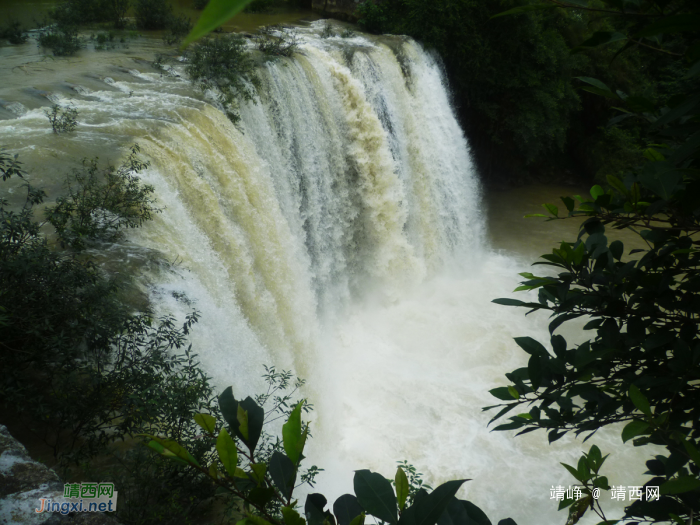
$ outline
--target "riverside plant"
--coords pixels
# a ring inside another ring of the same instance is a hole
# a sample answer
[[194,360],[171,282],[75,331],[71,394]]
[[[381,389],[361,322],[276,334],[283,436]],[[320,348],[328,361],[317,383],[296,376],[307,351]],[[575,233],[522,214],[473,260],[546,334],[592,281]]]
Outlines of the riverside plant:
[[[355,472],[353,483],[354,494],[343,494],[327,509],[328,499],[320,493],[308,494],[302,509],[294,491],[306,482],[312,486],[302,468],[305,447],[310,434],[310,425],[301,420],[306,401],[300,401],[289,412],[282,427],[282,439],[271,447],[260,446],[267,413],[253,398],[237,400],[228,386],[217,399],[222,420],[207,412],[194,415],[194,420],[202,429],[204,438],[216,452],[208,463],[200,462],[184,447],[175,440],[154,435],[146,435],[146,445],[162,456],[200,474],[242,502],[242,525],[364,525],[369,516],[391,525],[437,525],[464,524],[490,525],[491,523],[481,509],[472,503],[454,496],[467,479],[448,481],[429,493],[426,485],[416,487],[416,473],[409,465],[399,466],[392,482],[381,474],[364,469]],[[517,525],[511,518],[499,521],[499,525]],[[411,484],[404,468],[408,468],[412,479]],[[311,472],[319,470],[312,466]]]

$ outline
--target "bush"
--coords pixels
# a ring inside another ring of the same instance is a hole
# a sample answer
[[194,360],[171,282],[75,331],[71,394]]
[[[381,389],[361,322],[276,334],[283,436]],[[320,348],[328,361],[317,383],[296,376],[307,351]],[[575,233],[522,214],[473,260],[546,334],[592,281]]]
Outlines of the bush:
[[172,13],[172,8],[170,4],[167,0],[136,0],[135,5],[135,12],[136,24],[140,29],[151,30],[166,29],[171,21]]
[[194,0],[193,5],[194,9],[200,10],[204,9],[207,5],[209,1],[210,0]]
[[325,39],[326,38],[334,37],[336,34],[334,29],[332,25],[329,21],[326,21],[321,32],[320,36]]
[[[501,304],[551,312],[549,348],[529,336],[514,339],[529,356],[527,366],[505,375],[511,384],[491,390],[492,395],[505,402],[490,408],[502,408],[492,421],[515,409],[528,408],[494,430],[546,431],[550,443],[571,432],[591,438],[598,430],[612,424],[623,424],[621,440],[638,446],[656,445],[653,458],[646,462],[648,479],[642,488],[644,496],[631,502],[621,521],[653,523],[691,523],[700,513],[700,348],[700,240],[700,143],[695,127],[687,124],[700,120],[700,83],[683,81],[700,74],[694,36],[683,42],[677,25],[666,29],[676,19],[698,17],[698,4],[689,3],[664,12],[646,5],[641,14],[654,13],[654,18],[620,36],[636,43],[636,34],[640,30],[660,43],[665,58],[676,55],[672,84],[676,95],[658,104],[642,96],[629,96],[597,79],[580,76],[583,89],[613,101],[619,114],[608,121],[612,128],[629,119],[635,122],[646,145],[642,156],[629,158],[643,163],[629,167],[621,177],[608,172],[606,188],[596,185],[590,189],[590,198],[561,197],[566,210],[562,215],[555,204],[544,204],[549,220],[584,217],[577,240],[563,243],[538,262],[556,270],[545,277],[522,272],[526,280],[515,291],[539,290],[536,303],[506,298],[493,301]],[[564,465],[583,488],[583,500],[563,500],[559,508],[569,508],[569,523],[576,523],[589,508],[605,519],[598,502],[593,506],[593,489],[610,490],[607,479],[598,472],[605,458],[595,446],[580,459],[577,467]],[[564,323],[579,318],[585,319],[586,341],[573,345],[554,332]],[[609,241],[607,231],[625,229],[639,236],[639,247],[628,251],[620,240]],[[606,41],[598,32],[587,45],[595,47]],[[621,143],[631,142],[623,133]]]
[[389,29],[389,20],[387,17],[386,8],[381,4],[375,3],[375,0],[366,0],[358,6],[355,13],[358,18],[358,23],[362,29],[368,32],[377,34],[386,33]]
[[10,19],[4,29],[0,30],[0,38],[4,38],[8,40],[11,44],[21,44],[27,41],[28,37],[26,33],[22,28],[21,24],[18,20]]
[[115,27],[120,29],[125,27],[126,23],[126,15],[130,7],[130,0],[102,0],[102,4],[105,18],[106,18],[113,23]]
[[[107,444],[140,433],[166,432],[187,443],[197,458],[204,462],[209,451],[191,418],[201,410],[216,414],[208,377],[202,371],[185,339],[198,317],[193,311],[179,327],[169,316],[154,321],[148,314],[134,314],[118,298],[126,283],[111,278],[98,268],[93,257],[82,250],[88,238],[105,242],[117,238],[119,228],[133,227],[148,219],[144,211],[152,208],[151,187],[141,187],[135,175],[148,164],[138,159],[136,146],[120,168],[97,169],[97,161],[84,161],[84,167],[67,177],[68,195],[59,197],[43,223],[34,220],[35,207],[44,203],[45,193],[31,185],[17,158],[0,151],[0,171],[3,181],[19,177],[26,192],[26,202],[14,211],[3,198],[0,202],[0,341],[0,398],[6,410],[10,410],[52,449],[61,467],[77,461],[88,472],[105,469],[84,461],[102,453],[102,465]],[[120,515],[125,523],[186,523],[198,504],[213,496],[214,486],[168,462],[146,457],[138,450],[131,450],[117,456],[120,467],[110,472],[110,479],[120,480]],[[70,252],[52,249],[41,232],[45,225],[54,225],[56,238],[72,248]]]
[[125,162],[118,168],[111,166],[100,169],[96,159],[84,160],[82,169],[74,169],[65,182],[66,194],[56,198],[56,205],[48,207],[46,213],[47,220],[54,228],[62,245],[78,249],[83,249],[88,241],[114,242],[123,236],[122,228],[136,228],[152,218],[153,214],[160,212],[152,196],[154,191],[151,185],[143,185],[137,175],[149,165],[138,159],[138,148],[134,147]]
[[55,104],[49,110],[45,110],[45,113],[52,127],[52,129],[55,134],[74,131],[77,123],[78,110],[71,106],[62,109],[59,105]]
[[271,11],[275,4],[275,0],[254,0],[245,6],[244,12],[253,13],[262,13]]
[[163,37],[164,42],[168,45],[178,44],[190,31],[192,27],[191,21],[188,17],[180,16],[175,17],[173,16],[168,23],[168,30]]
[[191,47],[188,51],[188,63],[186,70],[192,82],[202,90],[215,89],[222,104],[230,119],[235,123],[240,119],[238,112],[239,99],[254,100],[255,89],[259,81],[255,72],[255,64],[247,49],[246,42],[242,36],[236,35],[227,35],[216,37],[210,37]]
[[72,26],[53,26],[41,32],[38,42],[41,47],[47,48],[52,50],[54,56],[69,56],[73,55],[80,49],[84,47],[83,40],[79,37],[77,28]]
[[299,44],[298,36],[295,29],[289,30],[278,25],[273,26],[267,26],[259,29],[256,38],[256,48],[267,56],[272,58],[293,56]]
[[125,17],[130,5],[130,0],[66,0],[60,4],[50,12],[50,17],[61,27],[77,27],[82,25],[94,23],[109,22],[118,28],[123,28],[125,24]]

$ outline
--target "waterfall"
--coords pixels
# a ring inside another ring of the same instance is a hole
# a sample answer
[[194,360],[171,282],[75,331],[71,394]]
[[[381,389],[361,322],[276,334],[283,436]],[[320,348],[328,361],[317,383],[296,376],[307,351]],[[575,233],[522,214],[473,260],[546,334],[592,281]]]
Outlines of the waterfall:
[[[0,142],[44,165],[44,181],[57,186],[49,171],[75,157],[91,156],[136,142],[152,165],[142,174],[166,209],[109,253],[115,259],[135,262],[143,274],[142,285],[157,313],[183,316],[195,307],[203,317],[191,335],[194,349],[219,390],[231,384],[237,397],[260,392],[262,364],[274,364],[309,380],[304,394],[315,406],[307,460],[327,470],[318,478],[318,490],[332,499],[352,489],[352,470],[366,467],[392,478],[398,460],[412,462],[434,486],[449,479],[473,478],[459,493],[483,508],[495,521],[512,515],[520,524],[562,522],[549,495],[550,485],[573,483],[557,462],[574,462],[583,446],[566,438],[543,451],[544,436],[489,434],[481,407],[494,403],[487,390],[505,384],[504,373],[525,364],[511,337],[529,335],[546,341],[545,318],[524,319],[522,313],[491,304],[491,299],[510,295],[524,264],[508,256],[491,253],[486,242],[479,184],[465,138],[455,118],[439,61],[411,39],[400,37],[319,38],[320,24],[299,29],[304,42],[294,59],[282,59],[262,65],[258,99],[242,105],[239,128],[184,80],[181,65],[162,75],[132,57],[112,55],[103,65],[77,60],[58,86],[50,85],[50,100],[64,102],[70,97],[80,114],[80,126],[73,137],[53,137],[34,95],[25,93],[3,106],[15,113],[0,123]],[[610,451],[620,438],[612,432],[596,441],[602,450]],[[624,464],[624,454],[618,454],[611,466]]]

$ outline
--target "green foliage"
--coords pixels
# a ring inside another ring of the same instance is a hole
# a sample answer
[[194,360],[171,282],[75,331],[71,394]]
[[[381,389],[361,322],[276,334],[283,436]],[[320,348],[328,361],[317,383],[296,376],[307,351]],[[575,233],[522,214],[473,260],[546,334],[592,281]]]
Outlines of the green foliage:
[[138,158],[139,148],[135,145],[126,160],[118,169],[112,165],[100,170],[97,159],[85,160],[81,169],[74,169],[65,182],[66,193],[58,198],[55,206],[48,207],[46,211],[47,221],[53,226],[62,245],[78,249],[84,248],[87,241],[113,242],[123,237],[122,228],[137,228],[161,210],[155,206],[155,202],[152,196],[154,190],[152,186],[141,184],[138,173],[149,165]]
[[207,5],[209,1],[210,0],[194,0],[193,5],[194,9],[200,10],[204,9]]
[[332,24],[328,21],[326,21],[320,34],[321,38],[328,38],[336,36],[335,30]]
[[106,18],[113,23],[116,28],[124,28],[126,24],[126,16],[131,4],[131,0],[103,0],[102,4],[105,15]]
[[464,123],[484,172],[489,175],[494,167],[492,163],[510,159],[509,172],[523,171],[526,164],[533,165],[542,159],[564,150],[573,113],[580,107],[579,97],[571,84],[571,75],[585,63],[581,55],[572,55],[562,30],[566,17],[556,12],[532,12],[527,16],[488,20],[494,15],[516,2],[512,0],[437,0],[433,2],[418,0],[389,0],[382,2],[367,0],[356,9],[362,29],[376,33],[408,34],[439,53],[443,58],[464,117]]
[[14,19],[9,19],[6,24],[5,27],[0,30],[0,38],[4,38],[8,40],[11,44],[21,44],[27,41],[28,37],[26,33],[23,29],[21,24],[18,20]]
[[[600,428],[615,423],[624,423],[621,439],[636,446],[653,444],[665,447],[667,453],[647,462],[649,480],[645,486],[660,486],[660,497],[650,502],[644,498],[627,507],[625,518],[664,523],[675,515],[681,524],[700,512],[700,436],[696,422],[700,421],[700,338],[698,334],[700,275],[700,185],[699,84],[676,81],[677,94],[661,104],[611,88],[599,79],[581,76],[582,89],[614,101],[619,113],[610,120],[611,127],[631,118],[642,128],[647,145],[643,152],[643,162],[621,177],[608,174],[606,187],[593,186],[589,197],[562,197],[568,217],[585,216],[577,241],[563,243],[537,263],[555,268],[558,275],[538,277],[529,273],[520,274],[527,278],[517,290],[539,290],[537,303],[498,298],[494,303],[552,311],[550,350],[532,338],[515,338],[516,343],[530,355],[527,367],[505,374],[512,384],[490,392],[505,402],[494,420],[525,403],[531,409],[496,427],[496,431],[518,429],[522,433],[544,428],[551,443],[570,431],[590,437]],[[669,16],[632,25],[618,40],[640,37],[656,37],[655,45],[666,51],[660,35],[677,30],[675,9]],[[687,66],[675,69],[680,77],[693,78],[700,70],[696,35],[683,45],[676,39],[669,42]],[[596,336],[574,347],[554,331],[563,323],[581,317],[589,320],[584,328]],[[608,242],[606,227],[633,231],[647,247],[626,252],[621,241]],[[588,482],[591,461],[584,459],[577,469],[564,465],[582,483]],[[545,204],[551,220],[564,218],[555,205]],[[587,508],[578,504],[572,511],[576,522]],[[698,9],[687,4],[684,14],[692,20]],[[601,456],[593,448],[588,456]],[[610,42],[599,37],[599,46]]]
[[55,134],[74,131],[77,123],[78,110],[72,106],[61,108],[58,104],[53,104],[50,110],[45,110],[45,113],[52,127],[53,132]]
[[275,4],[275,0],[253,0],[244,7],[244,12],[253,13],[263,13],[270,12]]
[[399,492],[397,479],[405,477],[406,478],[407,488],[406,501],[409,506],[414,502],[417,495],[421,490],[433,490],[431,486],[424,482],[422,473],[418,471],[414,465],[410,464],[406,459],[400,462],[397,462],[399,466],[397,470],[397,476],[394,481],[394,484],[397,488],[397,497],[399,497]]
[[164,42],[168,45],[173,45],[178,43],[189,33],[192,28],[191,20],[185,16],[170,17],[168,24],[168,30],[163,37]]
[[141,29],[150,30],[166,29],[170,23],[172,16],[172,7],[168,0],[135,0],[134,7],[134,12],[137,26]]
[[118,28],[124,27],[126,15],[130,6],[130,0],[65,0],[51,11],[50,17],[61,27],[77,27],[82,25],[106,22],[111,23]]
[[357,7],[355,14],[358,18],[358,24],[366,31],[377,34],[384,33],[390,31],[389,20],[387,13],[387,8],[384,3],[378,3],[373,0],[366,0]]
[[41,32],[38,41],[40,46],[51,50],[55,56],[69,56],[73,55],[80,49],[84,47],[84,43],[78,35],[78,31],[76,27],[72,26],[59,26],[54,25],[49,27]]
[[291,57],[296,51],[299,44],[298,35],[295,29],[286,29],[279,25],[273,26],[266,26],[259,29],[255,39],[256,48],[269,58],[274,59],[281,57]]
[[209,34],[243,9],[251,0],[210,0],[194,27],[183,43],[183,47]]
[[255,71],[255,64],[247,49],[245,39],[241,36],[232,34],[208,38],[190,48],[187,53],[188,63],[186,70],[192,82],[203,90],[214,89],[229,118],[235,123],[239,120],[238,110],[239,100],[254,100],[255,90],[258,80]]
[[[400,466],[395,477],[397,489],[395,493],[391,482],[380,474],[365,470],[356,470],[353,483],[355,494],[341,495],[332,506],[332,511],[325,509],[328,501],[321,493],[307,495],[303,518],[296,509],[294,494],[298,478],[305,481],[300,469],[309,426],[301,421],[304,402],[299,402],[290,410],[289,396],[276,398],[274,410],[266,410],[249,396],[243,401],[236,400],[229,386],[219,397],[219,406],[223,422],[204,413],[196,418],[207,435],[209,446],[217,451],[217,458],[209,464],[199,462],[180,444],[170,439],[146,436],[150,441],[146,444],[161,456],[198,472],[224,490],[243,502],[241,525],[322,525],[327,522],[342,525],[364,525],[367,514],[392,525],[447,525],[451,523],[491,523],[482,511],[470,502],[456,499],[455,494],[466,480],[448,481],[429,493],[413,467],[404,463],[410,474],[410,479]],[[265,452],[259,449],[267,440],[258,441],[258,435],[265,435],[264,426],[270,421],[267,415],[280,410],[286,415],[281,446],[279,441]],[[287,384],[289,373],[278,374],[270,368],[266,377],[270,383]],[[265,395],[262,399],[269,400],[271,395]]]
[[[95,265],[94,251],[80,251],[87,239],[114,240],[122,227],[135,227],[153,214],[152,188],[140,186],[136,174],[147,165],[136,157],[137,147],[119,168],[98,169],[96,161],[87,161],[67,178],[68,194],[59,197],[43,223],[34,218],[36,208],[46,200],[45,192],[32,186],[18,159],[0,150],[0,171],[3,181],[17,179],[26,194],[25,203],[13,207],[4,199],[0,201],[0,341],[0,394],[5,410],[9,410],[52,449],[62,468],[79,461],[88,472],[105,473],[120,486],[120,520],[125,523],[189,523],[201,503],[214,495],[214,487],[196,474],[180,471],[171,462],[131,449],[116,454],[110,466],[104,467],[108,444],[141,433],[165,432],[187,446],[196,462],[204,462],[211,456],[210,445],[200,439],[200,428],[192,419],[199,412],[217,413],[208,377],[201,370],[186,338],[198,316],[193,311],[180,326],[170,316],[155,320],[146,314],[135,314],[119,300],[126,283],[109,277]],[[53,250],[42,233],[48,225],[55,228],[54,237],[72,247],[72,251]],[[97,454],[104,456],[100,462],[84,464]]]

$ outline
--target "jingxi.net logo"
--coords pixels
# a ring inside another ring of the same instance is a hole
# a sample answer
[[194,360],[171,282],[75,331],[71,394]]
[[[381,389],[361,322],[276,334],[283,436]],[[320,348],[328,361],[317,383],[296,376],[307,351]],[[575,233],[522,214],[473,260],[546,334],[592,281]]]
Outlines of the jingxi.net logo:
[[64,485],[64,493],[63,497],[58,497],[53,500],[44,498],[39,500],[39,506],[35,510],[36,513],[53,512],[58,512],[64,515],[75,512],[112,512],[116,511],[117,499],[118,493],[114,489],[114,483],[83,483],[68,483]]

